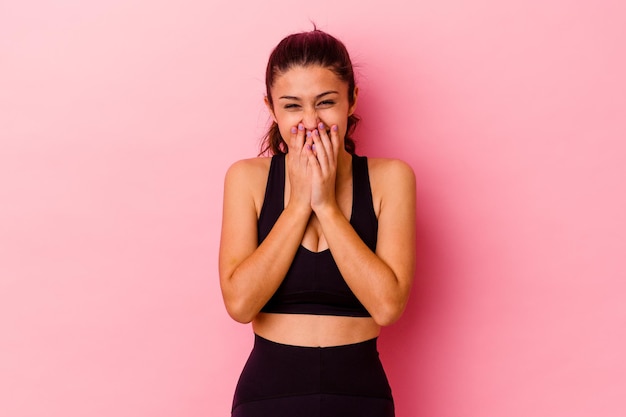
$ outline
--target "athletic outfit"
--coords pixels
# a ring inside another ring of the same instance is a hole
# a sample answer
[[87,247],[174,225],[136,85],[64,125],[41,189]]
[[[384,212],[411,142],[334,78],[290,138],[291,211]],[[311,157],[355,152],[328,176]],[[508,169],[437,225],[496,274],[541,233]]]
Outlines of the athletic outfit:
[[[254,347],[238,382],[233,401],[232,417],[394,417],[394,407],[391,391],[377,351],[377,338],[354,344],[325,347],[308,347],[280,344],[255,335]],[[300,245],[289,269],[280,286],[261,311],[268,313],[304,314],[361,317],[372,317],[352,292],[341,275],[329,249],[315,253]],[[371,250],[375,252],[378,224],[373,205],[366,157],[352,155],[353,203],[350,222],[357,233]],[[258,221],[258,239],[259,245],[266,237],[284,209],[285,154],[272,156],[263,206]]]

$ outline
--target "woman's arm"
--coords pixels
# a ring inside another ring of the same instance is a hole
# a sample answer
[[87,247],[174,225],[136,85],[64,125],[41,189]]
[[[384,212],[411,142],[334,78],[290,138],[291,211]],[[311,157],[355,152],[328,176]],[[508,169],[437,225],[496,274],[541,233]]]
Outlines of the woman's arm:
[[313,174],[311,205],[321,225],[324,235],[337,266],[349,287],[379,325],[389,325],[400,317],[406,306],[414,274],[415,240],[415,179],[412,169],[405,163],[397,160],[369,159],[368,164],[373,197],[379,204],[377,245],[376,253],[372,252],[360,238],[341,211],[336,200],[334,187],[337,169],[337,156],[341,150],[336,126],[331,126],[330,136],[321,127],[312,137],[316,148],[315,156],[310,156]]
[[412,169],[406,164],[397,160],[369,159],[369,167],[373,193],[380,205],[378,221],[378,236],[376,253],[372,252],[360,238],[336,205],[330,204],[320,207],[315,211],[332,254],[347,284],[379,325],[388,325],[394,322],[401,316],[407,302],[414,274],[415,262],[415,179]]
[[262,203],[269,169],[269,159],[257,158],[237,162],[227,171],[224,188],[224,201],[219,260],[220,283],[226,308],[231,317],[239,322],[246,323],[252,321],[274,293],[286,275],[301,242],[307,224],[312,212],[310,203],[311,183],[309,170],[307,145],[311,143],[305,139],[304,126],[299,129],[294,127],[291,132],[288,170],[287,174],[291,188],[289,200],[267,237],[258,246],[258,217]]

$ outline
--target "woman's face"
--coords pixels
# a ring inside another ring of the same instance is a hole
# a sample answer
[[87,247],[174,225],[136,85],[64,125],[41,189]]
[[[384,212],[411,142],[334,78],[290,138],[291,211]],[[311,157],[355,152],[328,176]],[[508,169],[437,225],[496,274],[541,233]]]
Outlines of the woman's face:
[[329,130],[332,125],[337,125],[342,150],[347,127],[348,116],[352,114],[356,106],[356,90],[353,104],[350,105],[348,94],[348,84],[342,80],[330,69],[316,65],[296,66],[277,76],[271,91],[273,102],[273,109],[266,98],[266,102],[274,120],[278,124],[281,135],[287,144],[291,135],[290,130],[301,122],[307,131],[315,130],[320,122],[324,123],[325,129]]

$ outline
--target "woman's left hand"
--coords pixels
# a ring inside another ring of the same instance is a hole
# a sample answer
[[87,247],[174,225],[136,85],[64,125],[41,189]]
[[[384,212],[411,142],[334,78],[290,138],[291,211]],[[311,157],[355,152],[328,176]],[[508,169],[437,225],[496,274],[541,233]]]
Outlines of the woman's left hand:
[[336,125],[331,126],[330,135],[326,130],[326,126],[321,122],[317,129],[312,132],[311,136],[313,140],[313,148],[309,156],[309,162],[313,169],[311,197],[311,207],[315,212],[331,205],[337,205],[335,196],[337,161],[337,157],[339,153],[339,144],[338,129]]

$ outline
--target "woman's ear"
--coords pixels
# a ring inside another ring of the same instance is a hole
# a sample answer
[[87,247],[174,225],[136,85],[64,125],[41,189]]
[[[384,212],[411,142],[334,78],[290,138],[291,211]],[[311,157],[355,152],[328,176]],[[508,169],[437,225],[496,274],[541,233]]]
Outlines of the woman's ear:
[[273,107],[269,100],[267,96],[264,97],[264,102],[274,122],[278,123],[277,122],[274,112]]
[[348,115],[351,116],[355,112],[356,108],[359,90],[358,87],[355,87],[353,97],[353,101],[349,108],[349,110]]

